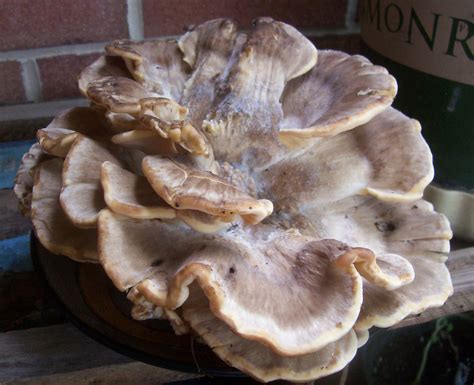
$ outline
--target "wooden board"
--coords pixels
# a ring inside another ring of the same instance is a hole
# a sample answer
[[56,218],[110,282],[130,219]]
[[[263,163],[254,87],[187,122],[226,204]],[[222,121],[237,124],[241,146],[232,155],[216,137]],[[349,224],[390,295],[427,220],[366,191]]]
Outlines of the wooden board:
[[158,384],[195,377],[192,375],[158,368],[142,363],[134,362],[127,357],[108,349],[86,336],[70,323],[17,331],[0,334],[0,382],[15,384],[91,384],[95,383],[106,384],[118,383],[123,384]]

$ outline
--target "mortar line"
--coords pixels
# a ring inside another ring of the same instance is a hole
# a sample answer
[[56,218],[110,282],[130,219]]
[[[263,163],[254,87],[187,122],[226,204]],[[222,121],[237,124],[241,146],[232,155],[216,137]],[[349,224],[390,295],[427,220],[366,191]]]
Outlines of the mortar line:
[[21,62],[21,70],[23,85],[25,92],[26,97],[28,101],[37,102],[41,101],[42,97],[42,86],[39,71],[37,64],[35,60],[27,60]]
[[356,25],[351,29],[344,28],[324,29],[302,29],[300,30],[304,35],[312,37],[318,37],[330,35],[341,35],[339,36],[355,34],[360,32],[360,28]]
[[142,0],[127,0],[127,19],[130,38],[134,40],[143,40],[144,36],[143,9],[142,11]]
[[[15,60],[21,61],[58,56],[80,54],[99,53],[104,52],[104,47],[108,42],[104,42],[80,44],[38,48],[27,49],[7,51],[0,52],[0,62]],[[179,35],[169,35],[165,36],[145,38],[141,40],[158,40],[175,39],[179,37]]]

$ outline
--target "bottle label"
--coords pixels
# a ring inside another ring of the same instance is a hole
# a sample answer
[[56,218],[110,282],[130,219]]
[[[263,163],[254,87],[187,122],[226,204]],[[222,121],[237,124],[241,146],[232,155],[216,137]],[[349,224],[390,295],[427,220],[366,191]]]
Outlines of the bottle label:
[[372,49],[386,57],[409,67],[435,76],[465,84],[474,85],[474,0],[363,0],[361,8],[361,32],[364,42]]

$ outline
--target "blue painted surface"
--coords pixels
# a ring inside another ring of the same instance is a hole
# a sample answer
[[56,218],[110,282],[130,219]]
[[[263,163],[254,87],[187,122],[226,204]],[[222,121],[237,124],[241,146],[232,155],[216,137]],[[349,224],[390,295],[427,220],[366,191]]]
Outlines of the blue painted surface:
[[30,240],[30,233],[8,239],[0,240],[0,269],[8,271],[20,272],[23,271],[33,271],[33,265],[30,254],[30,248],[29,244]]
[[22,157],[24,153],[28,151],[31,146],[36,140],[29,140],[27,141],[22,141],[0,142],[0,189],[11,188],[13,187],[14,179]]

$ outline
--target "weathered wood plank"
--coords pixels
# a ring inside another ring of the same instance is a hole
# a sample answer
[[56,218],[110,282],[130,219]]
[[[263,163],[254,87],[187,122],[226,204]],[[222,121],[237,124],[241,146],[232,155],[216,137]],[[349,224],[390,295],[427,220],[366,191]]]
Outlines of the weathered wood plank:
[[4,189],[0,191],[0,240],[14,237],[20,235],[29,233],[31,228],[31,224],[29,219],[22,216],[18,208],[18,200],[12,189]]
[[[69,324],[64,324],[43,328],[39,328],[0,334],[0,384],[5,385],[21,384],[26,385],[89,385],[93,384],[110,385],[114,384],[127,385],[156,385],[188,380],[202,376],[198,374],[179,372],[160,368],[143,363],[131,360],[95,342]],[[221,384],[250,385],[259,384],[249,378],[233,379],[221,379],[215,381],[203,382],[203,384]],[[338,385],[340,374],[335,374],[317,382],[323,385]],[[279,381],[275,384],[291,384],[286,381]]]
[[38,376],[42,376],[67,372],[113,364],[126,363],[132,360],[104,347],[83,334],[76,328],[70,324],[61,324],[52,326],[9,332],[0,334],[0,381],[4,381]]
[[4,382],[3,385],[88,385],[95,384],[106,385],[134,385],[138,384],[143,385],[157,385],[186,380],[197,377],[196,375],[168,370],[156,367],[139,362],[132,362],[121,364],[115,364],[65,373],[21,379],[16,379]]

